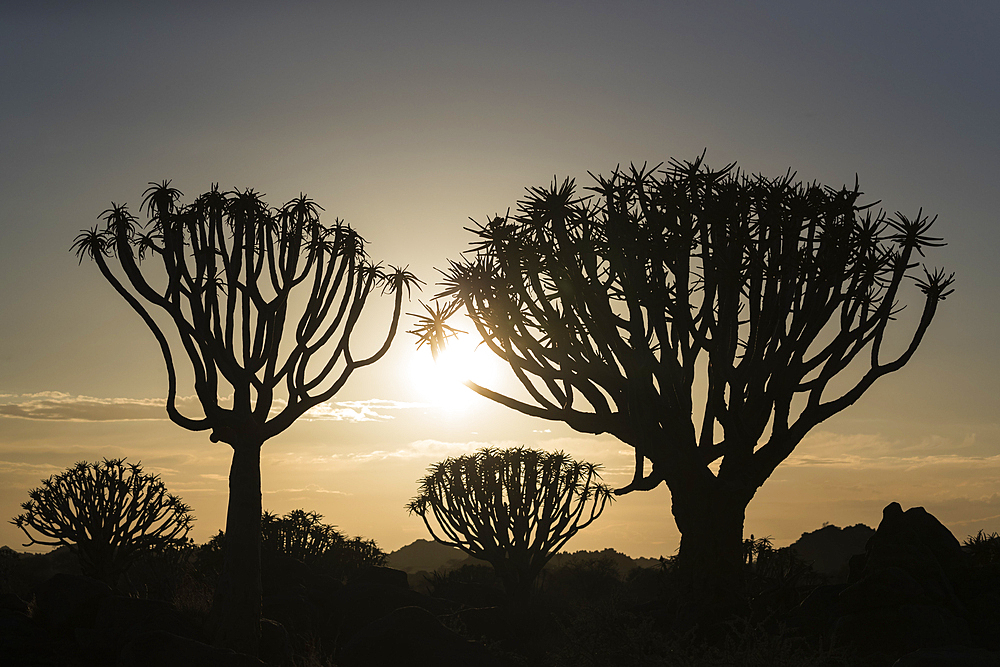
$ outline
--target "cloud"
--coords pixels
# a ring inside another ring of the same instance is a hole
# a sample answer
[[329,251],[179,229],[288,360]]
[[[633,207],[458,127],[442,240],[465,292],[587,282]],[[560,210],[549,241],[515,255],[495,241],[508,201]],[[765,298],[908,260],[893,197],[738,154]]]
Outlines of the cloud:
[[377,450],[369,453],[347,455],[353,460],[361,462],[378,461],[390,459],[437,459],[468,454],[485,447],[502,448],[517,446],[514,442],[481,442],[477,441],[459,442],[447,442],[429,439],[410,442],[405,447],[390,451]]
[[[2,395],[6,402],[0,403],[0,416],[33,420],[52,421],[127,421],[166,420],[165,399],[100,398],[87,396],[77,396],[55,391],[46,391],[37,393],[14,395]],[[179,409],[192,408],[200,412],[195,397],[180,397],[177,401]]]
[[[86,396],[77,396],[55,391],[25,394],[0,394],[0,417],[45,421],[75,421],[90,422],[113,421],[147,421],[167,419],[164,398],[141,399],[127,398],[101,398]],[[370,399],[361,401],[350,401],[318,405],[307,412],[301,419],[308,421],[330,420],[335,421],[365,422],[369,421],[380,422],[390,420],[394,416],[383,414],[385,411],[424,407],[422,403],[409,403],[384,399]],[[198,418],[203,413],[196,396],[178,397],[177,404],[182,413]],[[275,401],[274,415],[284,407],[284,401]],[[222,397],[221,401],[224,405],[228,398]]]
[[411,403],[382,399],[369,399],[361,401],[348,401],[318,405],[306,412],[302,419],[308,421],[321,421],[325,420],[359,422],[373,421],[382,422],[394,419],[394,416],[384,414],[380,411],[428,407],[423,403]]
[[471,453],[485,447],[503,448],[517,446],[517,443],[509,441],[485,442],[476,441],[448,442],[427,439],[411,442],[396,449],[315,456],[299,455],[288,453],[279,457],[268,458],[267,465],[289,465],[293,466],[306,465],[312,468],[319,467],[341,467],[347,465],[358,465],[393,460],[417,460],[432,461]]
[[430,404],[398,401],[383,399],[368,399],[361,401],[347,401],[335,403],[338,405],[353,408],[363,408],[402,409],[431,407]]
[[47,477],[61,472],[65,469],[52,464],[35,464],[23,462],[18,462],[4,461],[0,460],[0,474],[29,474],[33,476],[38,476]]
[[268,494],[295,494],[312,493],[349,496],[353,494],[337,490],[331,490],[320,488],[315,485],[307,485],[306,487],[300,488],[289,488],[273,490],[265,490],[261,493]]

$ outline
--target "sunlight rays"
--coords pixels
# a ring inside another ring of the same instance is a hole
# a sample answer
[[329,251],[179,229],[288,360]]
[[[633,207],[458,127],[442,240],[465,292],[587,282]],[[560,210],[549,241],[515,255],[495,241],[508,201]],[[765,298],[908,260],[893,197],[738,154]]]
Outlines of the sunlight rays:
[[500,375],[501,363],[485,346],[477,346],[473,335],[460,334],[448,341],[447,345],[440,350],[435,361],[429,350],[421,350],[412,357],[409,370],[409,382],[420,394],[422,400],[453,413],[466,412],[485,400],[465,385],[464,381],[471,380],[482,385],[495,384]]

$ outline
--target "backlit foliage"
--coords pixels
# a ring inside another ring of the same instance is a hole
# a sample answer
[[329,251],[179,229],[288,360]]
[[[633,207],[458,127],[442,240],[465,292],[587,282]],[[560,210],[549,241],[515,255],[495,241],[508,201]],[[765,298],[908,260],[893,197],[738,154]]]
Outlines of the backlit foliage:
[[79,557],[84,573],[104,580],[112,584],[142,555],[183,545],[194,520],[189,507],[176,496],[169,494],[158,476],[144,473],[140,464],[126,464],[124,459],[105,459],[94,463],[80,462],[62,473],[44,480],[41,486],[28,492],[30,500],[22,504],[23,512],[11,522],[23,531],[30,541],[24,545],[38,544],[55,546],[66,545]]
[[[940,302],[952,293],[953,276],[940,269],[913,270],[926,249],[945,245],[929,232],[936,218],[874,212],[856,185],[839,189],[795,182],[792,172],[777,178],[743,174],[732,165],[713,171],[700,160],[669,163],[666,168],[617,170],[609,177],[597,176],[590,196],[582,196],[572,180],[530,189],[515,213],[495,217],[473,228],[473,248],[444,271],[440,300],[411,332],[433,347],[446,343],[448,317],[461,309],[473,321],[485,345],[508,364],[525,391],[523,398],[467,382],[477,393],[528,415],[565,422],[580,433],[610,433],[636,449],[635,477],[623,491],[653,488],[678,467],[678,479],[723,458],[720,475],[751,495],[812,427],[855,402],[877,379],[904,366],[916,350]],[[887,330],[901,308],[899,297],[908,278],[926,296],[914,330],[900,352],[887,352]],[[856,364],[856,379],[845,389],[832,378]],[[644,471],[645,460],[653,461],[653,472]]]
[[409,511],[420,516],[436,541],[455,546],[493,565],[508,592],[515,596],[526,596],[534,580],[548,561],[571,537],[594,521],[612,498],[609,488],[601,482],[597,464],[576,462],[562,452],[550,453],[526,448],[494,449],[484,448],[472,454],[447,459],[434,465],[421,481],[420,492],[407,506]]

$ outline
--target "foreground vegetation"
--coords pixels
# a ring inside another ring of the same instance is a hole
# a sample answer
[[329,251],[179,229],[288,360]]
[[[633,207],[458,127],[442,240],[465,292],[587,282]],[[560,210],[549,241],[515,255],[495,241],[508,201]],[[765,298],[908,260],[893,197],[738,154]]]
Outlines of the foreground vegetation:
[[[272,547],[277,543],[266,538],[262,555],[265,622],[260,654],[264,663],[289,667],[403,664],[395,661],[415,651],[435,657],[436,664],[560,667],[564,666],[889,666],[910,650],[904,641],[876,651],[843,620],[861,612],[869,624],[879,624],[872,612],[887,607],[849,606],[850,592],[884,584],[883,598],[905,596],[909,582],[897,566],[879,569],[879,559],[902,544],[927,546],[927,553],[941,551],[913,530],[914,521],[930,514],[895,513],[892,505],[865,553],[852,558],[846,580],[818,573],[790,548],[775,549],[765,538],[744,540],[744,580],[746,593],[742,613],[710,628],[690,622],[679,596],[674,559],[663,559],[654,567],[629,567],[610,554],[578,554],[552,563],[538,578],[530,607],[512,606],[500,580],[489,564],[466,564],[422,577],[422,586],[406,584],[405,573],[371,563],[382,562],[336,546],[304,560]],[[135,651],[131,644],[115,645],[108,630],[110,621],[93,613],[53,626],[51,571],[72,571],[75,561],[61,549],[40,557],[5,550],[0,558],[0,592],[8,619],[17,614],[47,641],[33,649],[33,664],[120,665]],[[220,545],[218,536],[207,544],[188,548],[182,558],[149,557],[131,569],[127,596],[103,596],[99,609],[108,608],[108,600],[130,605],[132,618],[115,620],[115,631],[126,638],[143,637],[143,605],[161,605],[157,629],[187,628],[194,640],[205,625],[218,575]],[[955,568],[948,580],[962,611],[968,652],[1000,649],[990,637],[999,636],[1000,618],[988,603],[1000,597],[1000,535],[979,533],[958,549],[962,561],[941,568]],[[288,520],[285,529],[299,528],[298,536],[325,533],[320,516],[303,512],[270,518],[265,523]],[[926,592],[893,608],[930,608],[934,603]],[[62,607],[72,607],[77,583],[59,593]],[[107,636],[108,645],[80,642],[80,636]],[[333,538],[328,543],[338,545],[370,541]],[[885,572],[896,569],[894,588],[886,584]]]

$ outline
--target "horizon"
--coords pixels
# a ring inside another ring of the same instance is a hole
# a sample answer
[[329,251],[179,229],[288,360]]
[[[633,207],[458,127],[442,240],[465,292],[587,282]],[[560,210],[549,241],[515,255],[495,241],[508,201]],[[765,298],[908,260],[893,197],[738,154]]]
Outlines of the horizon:
[[[79,265],[69,246],[114,201],[137,213],[147,183],[171,178],[187,203],[212,186],[256,188],[273,207],[304,193],[324,207],[322,222],[344,219],[366,239],[372,258],[407,267],[428,284],[402,309],[415,314],[437,291],[438,272],[475,240],[464,228],[515,207],[527,188],[573,177],[581,189],[621,165],[705,158],[716,169],[734,161],[745,171],[840,187],[858,177],[865,201],[908,214],[939,215],[933,231],[949,244],[928,252],[927,263],[957,272],[956,292],[945,301],[911,362],[876,383],[856,404],[813,429],[748,506],[744,535],[769,535],[782,546],[825,523],[877,527],[885,505],[923,506],[962,540],[978,531],[1000,532],[1000,297],[994,173],[1000,161],[1000,91],[992,82],[1000,57],[992,42],[1000,8],[987,3],[948,7],[923,2],[810,8],[781,1],[751,8],[735,3],[694,8],[631,1],[613,8],[586,2],[569,12],[557,3],[480,8],[445,1],[421,7],[376,3],[363,7],[249,6],[235,17],[217,5],[150,8],[9,7],[0,10],[4,54],[0,204],[4,282],[0,328],[0,544],[23,544],[23,535],[9,523],[32,488],[80,460],[122,457],[141,463],[193,508],[197,544],[224,528],[231,448],[166,420],[166,374],[154,338],[89,260]],[[422,522],[403,509],[430,464],[486,446],[563,450],[578,460],[600,463],[606,483],[621,488],[631,479],[633,450],[610,435],[590,436],[498,406],[458,386],[406,332],[416,320],[405,315],[387,357],[354,375],[332,401],[265,444],[262,454],[263,508],[280,514],[299,508],[318,512],[345,534],[374,539],[387,553],[428,536]],[[679,544],[668,489],[621,496],[565,549],[613,549],[634,558],[672,555]],[[374,304],[357,345],[384,336],[385,303]],[[499,378],[505,370],[484,360],[473,371]],[[908,283],[902,300],[916,310],[918,288]],[[195,393],[182,375],[181,397]]]
[[[627,553],[608,547],[603,548],[583,549],[573,549],[563,548],[553,554],[572,555],[580,553],[601,553],[610,550],[625,556],[633,560],[657,560],[661,558],[667,558],[677,554],[663,554],[657,557],[643,556],[633,556]],[[421,542],[439,545],[446,548],[452,549],[460,553],[465,557],[489,562],[478,557],[472,556],[455,545],[429,538],[419,537],[393,550],[383,550],[386,556],[390,556]],[[827,523],[812,531],[807,531],[794,541],[788,544],[771,544],[776,549],[790,547],[807,535],[829,527],[837,528],[841,530],[858,526],[864,526],[873,530],[878,527],[861,523],[842,526]],[[7,548],[25,555],[43,555],[51,553],[57,549],[68,548],[68,545],[62,545],[52,546],[48,551],[20,551],[7,544],[0,544],[0,549]],[[755,539],[770,539],[769,536],[760,536]],[[346,537],[356,537],[351,534]],[[960,543],[965,541],[959,538]]]

